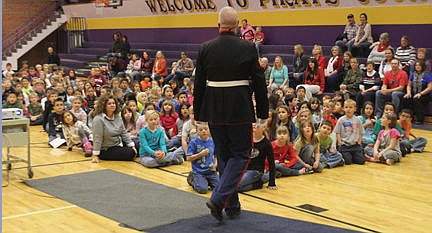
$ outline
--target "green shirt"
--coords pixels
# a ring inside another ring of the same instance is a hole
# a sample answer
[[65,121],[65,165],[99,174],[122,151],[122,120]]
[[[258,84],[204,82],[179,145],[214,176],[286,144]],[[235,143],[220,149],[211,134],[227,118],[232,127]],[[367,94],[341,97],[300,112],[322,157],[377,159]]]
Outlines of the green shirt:
[[317,131],[316,135],[319,141],[320,147],[320,153],[325,153],[329,152],[330,149],[333,142],[332,137],[330,136],[326,137],[328,138],[322,139],[321,139],[318,132]]
[[5,103],[3,103],[2,107],[5,108],[17,108],[22,109],[22,104],[18,101],[20,100],[16,100],[14,104],[10,104],[7,100]]

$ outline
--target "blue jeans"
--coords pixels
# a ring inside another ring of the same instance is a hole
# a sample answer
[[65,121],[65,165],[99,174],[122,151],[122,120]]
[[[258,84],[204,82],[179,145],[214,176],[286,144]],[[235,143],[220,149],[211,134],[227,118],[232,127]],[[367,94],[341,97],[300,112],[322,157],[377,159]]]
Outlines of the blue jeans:
[[340,52],[343,54],[346,50],[347,52],[348,46],[350,43],[350,42],[354,40],[355,39],[351,39],[350,41],[345,42],[341,40],[336,41],[335,44],[336,45],[340,48]]
[[244,192],[256,189],[261,189],[264,182],[262,181],[263,175],[263,173],[259,171],[255,170],[246,170],[239,184],[238,188],[238,192]]
[[167,143],[166,145],[167,149],[170,149],[174,147],[178,147],[177,148],[181,146],[181,138],[179,138],[175,136],[176,137],[171,138]]
[[174,164],[181,164],[183,161],[183,157],[180,157],[176,156],[176,154],[172,152],[167,152],[169,153],[166,153],[164,158],[163,159],[159,159],[151,156],[150,155],[146,156],[142,156],[140,159],[140,162],[143,166],[151,168],[160,167],[169,165]]
[[385,95],[383,95],[381,90],[378,90],[376,93],[375,105],[376,111],[376,115],[377,117],[381,117],[383,112],[383,109],[385,102],[389,101],[393,103],[394,104],[396,108],[395,110],[396,114],[399,112],[401,104],[401,99],[405,93],[400,91],[394,91]]
[[214,171],[211,171],[203,173],[192,172],[193,180],[192,186],[194,190],[201,194],[203,194],[207,193],[209,187],[213,189],[214,188],[215,188],[219,181],[219,177],[217,173]]
[[364,102],[369,101],[373,103],[375,103],[375,101],[376,91],[374,91],[366,92],[364,96],[360,90],[357,94],[356,100],[357,104],[356,103],[357,108],[357,112],[360,116],[361,112],[361,108],[363,108]]
[[332,93],[338,90],[341,83],[340,76],[340,74],[338,73],[336,74],[330,75],[326,80],[326,92],[330,92]]
[[[314,152],[314,146],[312,145],[308,145],[301,149],[299,156],[305,163],[311,165],[312,167],[315,161]],[[322,164],[320,162],[318,168],[314,168],[313,171],[318,173],[322,172],[323,168]]]
[[321,155],[320,162],[328,165],[328,168],[332,168],[336,167],[341,164],[342,160],[342,154],[338,152],[333,152],[335,153],[326,152],[328,153],[322,153]]
[[360,44],[356,47],[355,48],[353,44],[356,41],[352,40],[348,43],[348,50],[352,52],[353,57],[367,57],[366,51],[371,45],[371,43],[366,41],[364,42],[358,43]]

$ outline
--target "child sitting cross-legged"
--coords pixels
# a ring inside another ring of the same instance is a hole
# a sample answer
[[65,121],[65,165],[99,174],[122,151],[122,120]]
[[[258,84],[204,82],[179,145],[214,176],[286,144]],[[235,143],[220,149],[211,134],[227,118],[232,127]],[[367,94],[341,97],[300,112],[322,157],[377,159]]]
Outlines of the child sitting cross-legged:
[[[401,143],[407,143],[411,146],[413,151],[416,152],[423,152],[424,149],[427,143],[427,139],[422,137],[416,137],[411,131],[412,127],[412,123],[413,113],[410,109],[402,109],[400,115],[399,113],[399,118],[398,123],[399,123],[403,130],[403,134],[402,138]],[[414,138],[415,139],[409,140],[410,136]]]
[[92,153],[93,147],[89,139],[91,136],[91,131],[86,124],[78,120],[76,116],[70,111],[66,111],[63,115],[63,120],[62,129],[68,148],[70,152],[74,146],[81,147],[85,152],[85,157],[91,157]]
[[323,165],[323,167],[332,168],[339,166],[344,166],[344,161],[341,154],[336,149],[336,145],[335,134],[332,135],[333,128],[333,124],[331,122],[324,120],[321,124],[318,131],[316,135],[319,141],[320,147],[320,151],[321,155],[320,160]]
[[[276,140],[272,142],[272,145],[275,163],[276,171],[276,177],[298,176],[299,175],[305,174],[306,170],[302,163],[298,160],[294,151],[293,146],[289,139],[289,133],[288,129],[284,126],[279,126],[276,131]],[[268,177],[268,172],[265,175],[267,181]]]
[[294,143],[294,149],[298,159],[306,168],[308,173],[312,171],[315,172],[322,172],[323,168],[321,162],[320,164],[320,159],[319,142],[314,129],[312,121],[301,121],[299,128],[299,135],[296,139]]
[[139,152],[140,156],[140,163],[146,167],[151,167],[149,168],[165,166],[173,164],[181,164],[184,162],[183,157],[179,156],[175,156],[172,152],[168,153],[166,148],[164,130],[159,127],[159,113],[153,110],[150,110],[145,113],[147,124],[147,126],[142,129],[139,134],[140,148]]
[[396,114],[388,113],[384,113],[381,119],[381,124],[384,129],[380,131],[378,135],[377,140],[374,146],[373,153],[370,153],[370,150],[366,150],[366,152],[370,157],[369,161],[378,162],[384,163],[388,165],[392,165],[396,162],[399,162],[402,156],[400,148],[399,139],[401,136],[396,128],[396,120],[397,122]]
[[214,152],[215,146],[213,140],[210,136],[210,132],[208,127],[205,123],[197,124],[197,129],[199,137],[191,140],[188,146],[187,155],[187,160],[192,162],[192,170],[189,174],[187,179],[188,183],[192,186],[194,190],[201,194],[207,193],[209,187],[212,189],[216,187],[216,186],[219,181],[219,177],[216,171],[216,164],[214,156]]

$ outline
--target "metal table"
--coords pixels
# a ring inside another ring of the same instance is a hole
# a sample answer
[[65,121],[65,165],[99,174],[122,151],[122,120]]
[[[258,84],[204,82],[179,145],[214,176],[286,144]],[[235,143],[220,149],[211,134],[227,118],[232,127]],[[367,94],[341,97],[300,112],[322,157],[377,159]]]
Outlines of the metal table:
[[[9,181],[9,173],[12,168],[12,164],[15,163],[23,162],[27,164],[28,176],[30,178],[34,176],[31,165],[30,146],[29,118],[16,118],[14,119],[6,119],[2,120],[2,148],[7,147],[7,152],[5,157],[6,158],[2,157],[2,163],[7,166],[7,171],[8,179]],[[11,154],[11,147],[27,147],[27,157],[21,157],[17,155]]]

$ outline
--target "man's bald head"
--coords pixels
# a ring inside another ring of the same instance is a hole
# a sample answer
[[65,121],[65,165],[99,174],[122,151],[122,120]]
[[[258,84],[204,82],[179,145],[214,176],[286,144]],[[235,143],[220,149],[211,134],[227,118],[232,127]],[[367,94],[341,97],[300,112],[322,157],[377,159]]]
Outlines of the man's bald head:
[[221,9],[219,13],[219,17],[218,21],[219,27],[228,28],[234,28],[238,26],[238,18],[237,13],[232,7],[226,6]]

